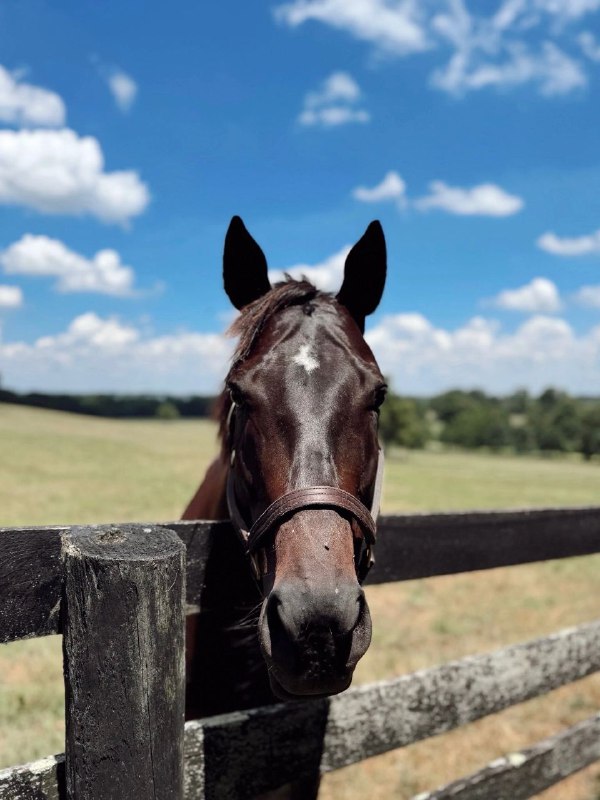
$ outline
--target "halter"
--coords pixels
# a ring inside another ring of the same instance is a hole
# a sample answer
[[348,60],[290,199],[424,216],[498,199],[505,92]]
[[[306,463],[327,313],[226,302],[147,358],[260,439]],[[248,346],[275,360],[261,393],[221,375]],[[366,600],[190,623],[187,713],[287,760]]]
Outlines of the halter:
[[[267,507],[263,513],[249,526],[239,509],[235,495],[233,470],[230,468],[227,480],[226,497],[230,518],[250,560],[256,578],[260,579],[263,573],[258,556],[266,537],[286,519],[299,511],[318,508],[334,510],[345,517],[349,516],[357,522],[363,535],[355,536],[355,562],[358,581],[363,582],[374,562],[373,548],[376,542],[376,520],[378,515],[382,488],[384,461],[383,449],[379,448],[377,468],[373,492],[373,499],[370,510],[355,496],[337,487],[329,486],[316,486],[292,490],[283,494]],[[226,421],[229,426],[235,405],[233,402]],[[234,448],[231,455],[231,466],[233,466],[236,454]]]

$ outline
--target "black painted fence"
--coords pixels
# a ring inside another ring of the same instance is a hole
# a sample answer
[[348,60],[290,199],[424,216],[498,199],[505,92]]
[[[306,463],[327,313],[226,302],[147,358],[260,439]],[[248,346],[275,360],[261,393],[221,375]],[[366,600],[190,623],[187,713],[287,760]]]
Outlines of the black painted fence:
[[[471,657],[368,686],[359,687],[334,698],[301,704],[285,704],[184,723],[183,614],[201,611],[205,573],[212,549],[227,546],[233,533],[225,522],[179,522],[155,524],[0,529],[0,642],[53,633],[63,633],[67,719],[65,754],[0,772],[0,800],[68,800],[245,798],[318,770],[326,772],[452,729],[600,670],[600,620],[485,655]],[[384,583],[600,552],[600,507],[384,517],[379,522],[378,560],[368,582]],[[419,798],[475,800],[499,796],[527,798],[600,758],[600,714],[524,751],[494,761],[482,771]]]

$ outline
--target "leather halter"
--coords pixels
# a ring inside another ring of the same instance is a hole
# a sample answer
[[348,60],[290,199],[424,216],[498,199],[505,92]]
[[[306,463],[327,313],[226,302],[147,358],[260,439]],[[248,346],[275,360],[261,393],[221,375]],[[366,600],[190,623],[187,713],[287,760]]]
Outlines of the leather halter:
[[[262,577],[262,571],[257,557],[266,537],[287,518],[299,511],[318,508],[334,510],[345,517],[349,516],[357,522],[362,532],[362,537],[355,537],[355,561],[358,580],[362,583],[374,562],[373,548],[376,541],[376,520],[378,515],[382,486],[384,461],[383,450],[379,449],[377,469],[373,492],[373,501],[370,510],[355,496],[337,487],[327,486],[316,486],[292,490],[284,494],[271,503],[252,525],[248,525],[240,511],[235,495],[233,470],[230,468],[227,481],[226,498],[231,521],[245,548],[246,553],[249,557],[257,580]],[[228,425],[230,420],[235,404],[232,404],[229,414]],[[231,467],[235,460],[235,450],[232,450]]]

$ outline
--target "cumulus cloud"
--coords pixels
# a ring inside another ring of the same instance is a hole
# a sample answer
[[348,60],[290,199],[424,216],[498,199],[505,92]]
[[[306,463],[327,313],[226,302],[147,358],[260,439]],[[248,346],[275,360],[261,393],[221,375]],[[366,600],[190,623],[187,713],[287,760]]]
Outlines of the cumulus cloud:
[[178,393],[214,392],[222,381],[232,349],[232,342],[219,334],[209,333],[181,332],[158,336],[145,335],[140,328],[113,317],[103,318],[91,311],[75,318],[64,331],[39,338],[31,344],[23,342],[0,342],[0,361],[4,378],[9,385],[22,389],[42,388],[49,391],[166,392]]
[[60,241],[41,235],[26,234],[0,254],[0,262],[7,274],[18,274],[32,276],[51,276],[57,279],[56,287],[58,291],[66,293],[79,292],[92,292],[117,296],[130,296],[134,294],[134,272],[131,267],[123,265],[117,252],[109,249],[101,250],[89,259],[69,249]]
[[0,121],[11,125],[31,127],[39,126],[52,127],[64,125],[66,114],[65,104],[59,95],[47,89],[24,82],[17,73],[10,72],[4,67],[0,65]]
[[[600,3],[594,0],[505,0],[484,13],[481,4],[472,4],[474,11],[469,10],[464,0],[428,4],[410,0],[392,3],[387,0],[293,0],[275,8],[276,19],[294,28],[309,22],[321,23],[341,31],[372,46],[376,54],[388,57],[409,57],[429,49],[435,51],[439,63],[430,76],[430,83],[433,87],[459,96],[471,91],[493,88],[504,90],[528,84],[535,86],[541,94],[549,97],[566,94],[586,86],[588,79],[584,66],[568,51],[574,40],[572,27],[583,24],[584,17],[598,10]],[[582,31],[579,44],[588,58],[595,60],[596,46],[588,31]]]
[[593,34],[588,31],[583,31],[578,37],[578,42],[584,55],[594,62],[600,62],[600,45]]
[[[522,385],[536,392],[549,385],[563,387],[573,392],[596,394],[600,391],[600,325],[578,335],[564,319],[537,314],[510,332],[504,331],[496,321],[479,316],[452,330],[438,327],[420,313],[402,313],[385,317],[366,334],[385,375],[391,376],[396,390],[408,393],[428,394],[456,386],[465,388],[482,387],[491,392],[505,393]],[[149,334],[138,325],[89,312],[75,318],[64,331],[42,337],[31,343],[16,341],[0,342],[0,365],[7,384],[23,390],[36,388],[51,391],[144,391],[181,393],[216,392],[222,383],[234,343],[219,334],[182,331],[160,335]]]
[[283,280],[286,274],[298,280],[305,278],[324,291],[337,291],[341,286],[343,278],[345,261],[351,248],[349,244],[319,263],[313,265],[303,264],[297,264],[283,269],[269,271],[269,278],[272,283]]
[[16,308],[21,306],[23,301],[23,294],[20,287],[8,285],[0,285],[0,308]]
[[580,288],[574,295],[574,300],[580,304],[586,306],[600,309],[600,285],[588,285]]
[[415,207],[423,212],[432,209],[440,209],[456,215],[477,215],[499,217],[509,216],[518,212],[523,208],[524,202],[520,197],[510,194],[500,187],[491,183],[481,184],[470,188],[452,187],[441,181],[434,181],[429,184],[430,191],[428,195],[414,201]]
[[578,336],[564,319],[535,314],[512,332],[503,332],[498,323],[479,316],[455,330],[440,329],[420,314],[399,314],[386,317],[367,333],[367,340],[373,349],[384,373],[392,377],[395,388],[400,392],[429,394],[453,387],[471,388],[482,387],[491,392],[505,393],[522,386],[537,392],[549,385],[564,387],[574,392],[595,393],[600,392],[600,325]]
[[125,223],[145,210],[150,200],[149,190],[134,170],[109,172],[104,172],[104,158],[100,144],[94,137],[80,137],[72,130],[64,129],[55,131],[47,130],[0,131],[0,203],[22,205],[44,213],[57,214],[90,214],[106,222]]
[[128,74],[121,69],[115,68],[107,73],[107,80],[108,86],[119,109],[124,112],[128,112],[131,108],[137,96],[138,90],[138,86],[135,80]]
[[384,177],[380,183],[371,188],[360,186],[355,188],[352,192],[353,198],[362,202],[371,203],[375,202],[396,201],[401,205],[405,205],[406,183],[396,171],[389,171]]
[[591,254],[600,254],[600,229],[590,234],[572,238],[566,237],[560,237],[552,232],[547,232],[540,236],[537,241],[537,246],[541,249],[552,254],[562,256],[579,256]]
[[423,25],[419,3],[414,0],[392,4],[384,0],[295,0],[277,7],[274,12],[276,19],[292,27],[297,27],[308,21],[317,21],[349,33],[356,38],[370,43],[382,51],[399,55],[421,52],[429,47],[429,41]]
[[505,55],[498,62],[486,62],[460,50],[453,56],[445,67],[437,70],[433,73],[431,82],[434,87],[458,95],[471,91],[493,87],[506,89],[529,83],[536,83],[542,95],[548,96],[563,95],[587,85],[587,77],[581,65],[552,42],[544,42],[538,52],[532,52],[526,45],[519,43],[507,46]]
[[304,126],[333,127],[354,122],[365,123],[370,120],[370,115],[365,109],[359,107],[362,95],[360,88],[354,79],[346,72],[335,72],[325,79],[318,90],[310,92],[305,96],[303,109],[298,118],[299,123]]
[[491,302],[499,308],[524,312],[543,313],[551,313],[559,311],[562,305],[557,287],[553,282],[545,278],[537,277],[527,284],[518,288],[505,290],[499,293]]

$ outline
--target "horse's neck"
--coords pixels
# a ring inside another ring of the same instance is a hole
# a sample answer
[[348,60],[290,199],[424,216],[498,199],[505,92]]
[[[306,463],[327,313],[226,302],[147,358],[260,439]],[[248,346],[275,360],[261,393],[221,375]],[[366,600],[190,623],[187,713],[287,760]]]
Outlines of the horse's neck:
[[226,453],[222,453],[210,465],[202,482],[182,515],[183,520],[196,519],[217,520],[229,518],[226,502],[226,484],[229,465]]
[[[206,578],[201,600],[203,615],[189,616],[187,620],[186,668],[188,681],[186,704],[186,715],[188,719],[262,705],[273,701],[268,682],[265,664],[259,650],[256,627],[261,598],[250,572],[246,559],[232,531],[223,531],[213,543],[206,569]],[[226,483],[229,466],[229,457],[223,454],[210,465],[201,484],[183,514],[183,519],[201,519],[216,520],[229,518],[226,502]]]

